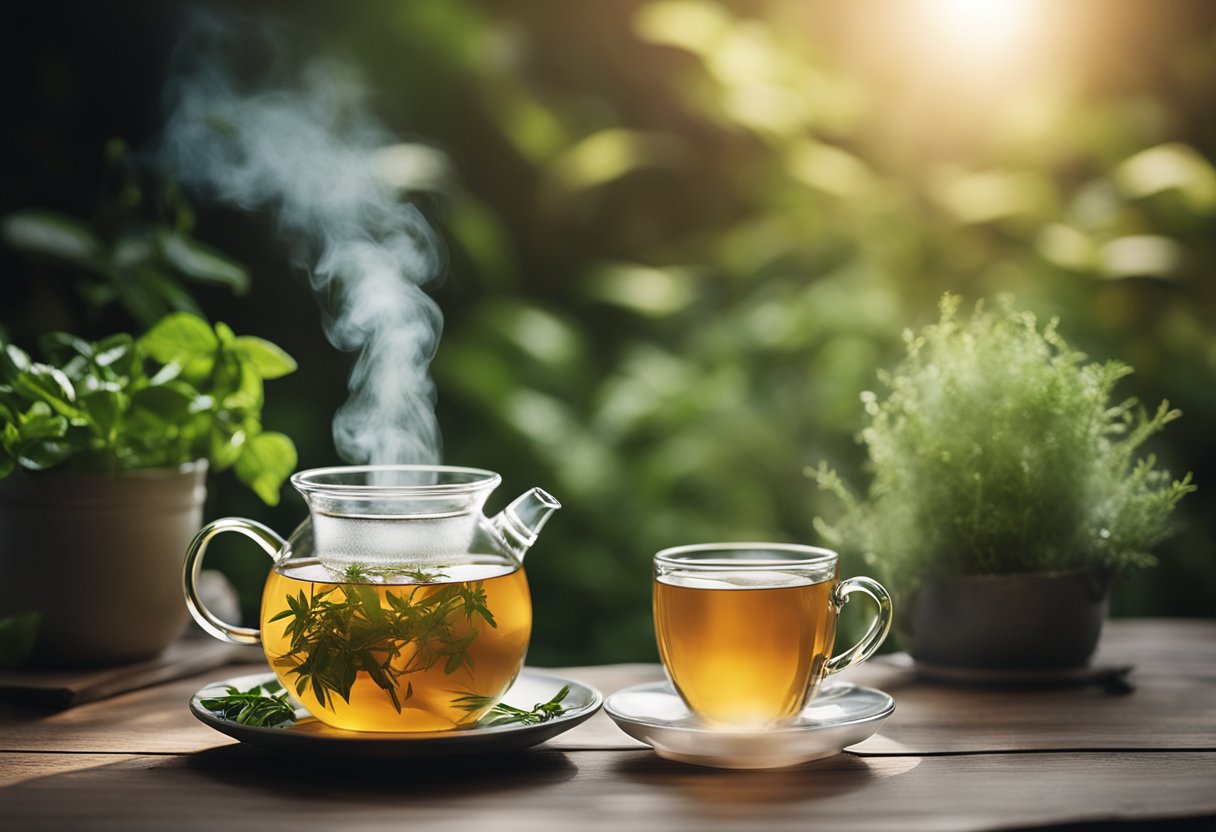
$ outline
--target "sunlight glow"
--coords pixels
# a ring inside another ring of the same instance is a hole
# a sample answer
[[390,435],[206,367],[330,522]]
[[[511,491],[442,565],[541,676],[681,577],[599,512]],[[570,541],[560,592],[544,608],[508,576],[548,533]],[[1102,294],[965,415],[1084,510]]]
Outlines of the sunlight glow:
[[928,24],[939,30],[945,36],[965,46],[978,49],[988,49],[1020,40],[1033,22],[1039,4],[1033,0],[923,0]]

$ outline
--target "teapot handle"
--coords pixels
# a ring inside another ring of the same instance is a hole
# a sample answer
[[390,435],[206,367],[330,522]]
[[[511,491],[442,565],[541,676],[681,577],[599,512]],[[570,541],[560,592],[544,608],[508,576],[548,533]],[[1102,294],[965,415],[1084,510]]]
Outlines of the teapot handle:
[[221,640],[237,644],[259,644],[261,640],[260,630],[227,624],[214,615],[204,604],[197,590],[204,555],[211,539],[220,533],[228,531],[238,532],[258,543],[276,563],[283,555],[287,543],[277,533],[260,523],[248,519],[228,517],[220,519],[206,525],[197,533],[190,545],[185,558],[183,579],[186,604],[197,623],[209,634]]

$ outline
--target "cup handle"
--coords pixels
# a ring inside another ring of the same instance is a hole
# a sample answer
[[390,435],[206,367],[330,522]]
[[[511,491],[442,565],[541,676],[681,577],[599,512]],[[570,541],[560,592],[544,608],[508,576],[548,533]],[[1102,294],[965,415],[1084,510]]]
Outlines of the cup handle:
[[868,659],[882,643],[888,634],[892,623],[892,604],[890,596],[883,586],[873,579],[866,577],[852,577],[839,583],[832,595],[838,612],[844,606],[850,593],[860,592],[872,598],[878,607],[877,613],[865,635],[853,646],[828,660],[825,665],[826,671],[825,675],[831,675]]
[[204,554],[211,539],[220,533],[230,531],[240,533],[258,543],[276,563],[281,558],[287,542],[265,525],[246,519],[229,517],[217,520],[204,526],[193,539],[186,554],[183,578],[186,603],[196,622],[209,634],[221,640],[237,644],[260,644],[260,630],[227,624],[214,615],[203,603],[197,589]]

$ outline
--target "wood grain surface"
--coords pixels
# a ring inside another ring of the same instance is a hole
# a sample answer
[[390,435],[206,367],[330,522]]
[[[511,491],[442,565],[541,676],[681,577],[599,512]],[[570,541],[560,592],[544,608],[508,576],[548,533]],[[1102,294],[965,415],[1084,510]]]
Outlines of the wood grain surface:
[[0,829],[26,832],[43,828],[153,832],[228,829],[253,830],[349,830],[353,829],[488,830],[718,830],[970,830],[1069,822],[1167,818],[1216,812],[1216,795],[1211,788],[1216,768],[1216,753],[1042,754],[860,758],[848,754],[787,770],[739,772],[697,768],[665,761],[646,751],[563,751],[541,747],[480,769],[433,773],[389,767],[320,770],[232,745],[191,755],[143,756],[0,754],[0,772],[25,771],[17,785],[0,789]]
[[[1140,821],[1216,817],[1216,622],[1150,621],[1112,622],[1104,638],[1101,660],[1134,664],[1131,693],[1114,697],[1098,687],[999,690],[927,683],[897,661],[878,661],[849,672],[852,681],[884,688],[896,698],[897,710],[880,735],[836,758],[780,771],[739,772],[702,769],[662,760],[620,731],[602,714],[534,750],[458,770],[412,769],[399,765],[322,767],[243,746],[195,721],[185,708],[190,695],[208,681],[258,670],[258,665],[237,665],[62,711],[0,705],[0,830],[77,829],[87,830],[316,829],[594,829],[989,829],[1077,822]],[[560,669],[607,692],[663,676],[655,664]]]
[[75,670],[0,670],[0,701],[58,709],[71,707],[184,677],[192,676],[242,660],[256,659],[256,649],[227,644],[208,638],[181,639],[155,658],[118,667]]

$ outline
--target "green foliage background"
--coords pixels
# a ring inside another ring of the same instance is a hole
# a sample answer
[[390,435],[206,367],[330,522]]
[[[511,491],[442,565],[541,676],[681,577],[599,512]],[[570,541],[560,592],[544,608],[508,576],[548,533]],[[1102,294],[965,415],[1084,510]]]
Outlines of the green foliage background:
[[[1007,291],[1041,316],[1059,315],[1061,334],[1096,360],[1117,359],[1137,368],[1115,391],[1151,403],[1168,398],[1185,416],[1149,446],[1172,473],[1194,472],[1200,491],[1180,504],[1180,533],[1157,549],[1162,564],[1117,588],[1116,613],[1210,615],[1216,607],[1216,491],[1205,486],[1216,465],[1216,222],[1216,106],[1216,11],[1204,1],[1042,4],[1040,32],[1005,69],[994,54],[952,54],[911,3],[806,3],[799,0],[550,3],[415,0],[266,5],[297,28],[293,49],[336,52],[358,65],[377,92],[376,107],[404,139],[445,153],[406,184],[450,241],[449,279],[436,293],[447,323],[435,367],[447,461],[500,470],[506,483],[494,506],[539,483],[565,503],[528,559],[537,613],[531,660],[543,664],[652,658],[649,557],[662,546],[722,538],[818,542],[812,519],[832,506],[803,470],[824,458],[854,484],[863,483],[860,394],[899,359],[901,330],[931,321],[944,290],[972,299]],[[100,149],[115,135],[139,148],[156,135],[160,86],[181,9],[145,1],[114,7],[16,11],[7,56],[18,93],[5,137],[3,211],[42,207],[89,217],[107,194]],[[207,315],[282,345],[301,366],[271,391],[264,418],[296,440],[302,467],[335,462],[328,428],[352,360],[324,343],[318,307],[276,243],[273,219],[201,207],[192,235],[244,264],[253,278],[244,298],[204,284],[190,292]],[[7,253],[0,322],[18,344],[54,328],[96,337],[129,325],[114,306],[101,309],[73,296],[71,275]],[[207,515],[247,514],[287,531],[304,513],[296,498],[271,511],[234,486],[214,490]],[[266,562],[239,547],[220,557],[254,606]]]

